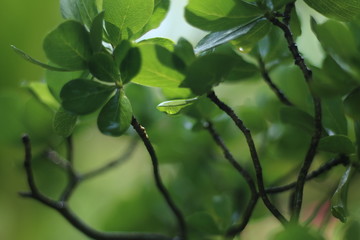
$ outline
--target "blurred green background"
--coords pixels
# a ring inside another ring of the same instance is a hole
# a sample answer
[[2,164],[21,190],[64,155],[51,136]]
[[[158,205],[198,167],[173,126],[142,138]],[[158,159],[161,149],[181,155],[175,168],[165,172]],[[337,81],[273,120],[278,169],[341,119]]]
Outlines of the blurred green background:
[[[27,82],[43,81],[44,70],[25,61],[13,52],[9,45],[14,45],[37,59],[46,62],[42,47],[42,40],[46,34],[60,23],[61,19],[58,1],[40,0],[32,1],[14,0],[3,2],[5,7],[0,16],[0,47],[1,52],[0,68],[1,72],[0,87],[0,239],[9,240],[48,240],[73,239],[80,240],[88,238],[76,230],[57,213],[32,200],[19,197],[17,192],[28,190],[23,165],[23,147],[20,140],[22,133],[28,133],[32,139],[34,155],[34,167],[38,184],[42,191],[52,197],[58,196],[65,183],[66,175],[44,157],[43,152],[51,148],[59,149],[64,154],[64,140],[54,135],[51,124],[53,113],[36,101],[28,91],[20,86]],[[131,86],[127,91],[130,98],[140,103],[133,105],[136,114],[147,128],[158,153],[163,177],[172,194],[187,216],[205,211],[213,212],[224,225],[233,217],[230,209],[243,207],[248,199],[241,197],[248,194],[245,183],[224,159],[209,137],[208,133],[187,131],[191,128],[193,123],[184,117],[178,116],[171,118],[155,110],[155,106],[162,100],[159,93],[139,86]],[[90,225],[102,230],[151,231],[174,234],[176,227],[174,220],[154,186],[149,158],[142,144],[138,144],[136,153],[118,168],[85,183],[78,188],[70,203],[76,213]],[[96,128],[94,117],[84,118],[75,132],[75,167],[83,172],[99,167],[120,155],[128,146],[132,133],[120,138],[102,136]],[[266,85],[258,81],[226,84],[217,89],[221,98],[237,107],[246,104],[245,114],[253,111],[253,106],[267,109],[276,99]],[[304,152],[304,143],[284,141],[285,147],[277,147],[279,138],[262,147],[276,149],[264,159],[264,169],[272,170],[265,177],[268,183],[281,176],[298,163],[295,159]],[[194,43],[205,34],[187,26],[181,16],[186,0],[174,0],[168,17],[159,31],[150,32],[146,37],[167,37],[177,40],[180,36],[184,36]],[[268,234],[279,230],[279,224],[265,212],[263,207],[260,203],[251,226],[244,234],[244,239],[267,239]],[[301,50],[313,64],[318,66],[323,56],[314,37],[309,33],[307,9],[302,9],[305,36],[299,40]],[[245,166],[250,166],[247,154],[239,150],[238,130],[227,120],[219,118],[217,127],[228,140],[229,145]],[[324,182],[319,181],[312,188],[306,189],[311,193],[317,193]],[[311,202],[318,201],[318,194],[308,194],[306,201]],[[287,209],[285,201],[274,198],[283,210]],[[344,171],[341,167],[334,175],[335,180]],[[233,196],[240,197],[235,208]],[[262,143],[262,136],[256,136],[257,143]],[[261,227],[263,235],[259,235],[258,227]],[[214,213],[218,211],[224,215],[219,216]],[[271,109],[260,114],[269,114]],[[309,209],[313,208],[315,204],[309,204]],[[305,7],[300,1],[299,7]]]

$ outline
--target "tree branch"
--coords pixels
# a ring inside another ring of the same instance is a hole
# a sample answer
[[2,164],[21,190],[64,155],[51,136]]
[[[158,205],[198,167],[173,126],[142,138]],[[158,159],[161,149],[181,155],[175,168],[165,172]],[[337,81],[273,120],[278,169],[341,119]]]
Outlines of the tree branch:
[[293,105],[290,101],[280,89],[275,85],[270,76],[265,66],[265,64],[260,55],[258,58],[258,62],[260,70],[262,76],[265,81],[277,96],[282,103],[286,105],[291,106]]
[[216,143],[222,150],[225,157],[229,162],[240,174],[244,178],[248,185],[250,189],[251,193],[251,197],[249,201],[248,205],[242,218],[242,221],[239,226],[234,226],[230,228],[227,232],[227,236],[233,236],[241,232],[245,228],[251,217],[253,210],[255,207],[259,196],[256,187],[255,183],[252,178],[249,172],[238,163],[233,156],[229,150],[220,136],[214,128],[212,123],[208,121],[205,126],[205,129],[207,129]]
[[111,233],[101,232],[94,229],[89,226],[79,219],[70,209],[65,201],[56,201],[49,198],[42,194],[36,185],[33,174],[32,169],[32,161],[31,145],[30,138],[26,135],[22,136],[22,140],[25,150],[25,154],[24,165],[27,176],[27,181],[30,189],[30,193],[22,193],[21,196],[31,198],[55,210],[59,213],[74,227],[90,238],[100,240],[175,240],[175,238],[168,237],[160,234],[150,233]]
[[185,240],[187,239],[187,232],[185,220],[181,212],[172,199],[169,193],[165,187],[162,181],[159,170],[159,165],[156,153],[150,141],[146,131],[144,127],[140,125],[136,118],[133,116],[131,124],[142,140],[151,158],[156,185],[158,189],[164,198],[169,207],[175,215],[178,222],[181,238]]
[[255,169],[257,179],[257,183],[259,194],[263,201],[266,206],[270,211],[282,224],[286,224],[287,221],[283,215],[279,211],[271,202],[266,194],[264,184],[261,164],[259,160],[255,145],[250,131],[238,117],[233,110],[216,96],[215,92],[212,91],[206,96],[214,103],[229,116],[240,130],[241,130],[245,137],[248,145],[251,156]]
[[[322,113],[321,100],[310,91],[312,96],[314,107],[314,113],[315,119],[314,123],[315,129],[314,133],[312,137],[311,142],[301,169],[299,173],[295,190],[294,201],[293,205],[294,211],[291,217],[291,222],[298,222],[300,215],[302,205],[304,185],[306,180],[306,177],[316,154],[318,145],[321,137],[322,123]],[[302,72],[306,82],[309,84],[312,79],[312,72],[307,66],[299,51],[294,39],[291,31],[287,23],[284,23],[280,21],[275,17],[270,14],[266,15],[267,19],[282,30],[287,41],[289,49],[292,54],[296,64]],[[286,8],[288,18],[288,22],[290,19],[290,11],[294,6],[289,4]]]

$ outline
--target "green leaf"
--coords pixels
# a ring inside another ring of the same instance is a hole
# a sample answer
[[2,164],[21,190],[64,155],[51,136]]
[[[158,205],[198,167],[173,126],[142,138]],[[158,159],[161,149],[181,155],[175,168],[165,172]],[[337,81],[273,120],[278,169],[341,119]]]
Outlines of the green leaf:
[[267,126],[263,112],[260,108],[252,106],[248,106],[244,105],[244,106],[239,107],[238,114],[240,118],[244,123],[252,132],[257,133],[266,130]]
[[147,24],[151,17],[154,9],[154,0],[103,0],[103,8],[105,12],[105,21],[109,22],[115,26],[119,29],[119,34],[121,35],[121,39],[127,39],[130,37],[129,34],[134,34],[138,32]]
[[360,87],[359,87],[355,89],[345,98],[344,103],[345,110],[346,114],[353,118],[353,119],[360,120],[360,104],[359,106],[360,100]]
[[102,109],[98,117],[97,122],[98,127],[101,132],[106,135],[113,136],[119,136],[123,134],[129,127],[131,123],[132,119],[132,109],[131,104],[125,94],[123,90],[118,90],[115,94],[106,104]]
[[199,53],[233,40],[233,44],[239,48],[246,49],[250,48],[254,45],[262,38],[267,34],[271,27],[271,25],[267,19],[263,18],[259,18],[251,22],[241,25],[234,28],[223,31],[210,33],[202,39],[200,41],[196,47],[195,52]]
[[311,230],[310,228],[299,225],[295,225],[293,224],[288,226],[283,230],[271,238],[271,240],[290,240],[288,239],[295,240],[325,240],[319,233]]
[[67,111],[61,107],[60,107],[56,113],[53,122],[53,126],[55,133],[61,136],[66,137],[70,136],[72,133],[75,127],[78,118],[77,115]]
[[161,22],[163,21],[167,14],[170,6],[170,0],[155,0],[154,6],[155,5],[153,13],[147,24],[142,28],[140,32],[133,36],[133,39],[136,39],[140,37],[149,31],[156,28],[160,26]]
[[329,98],[325,99],[322,99],[323,124],[325,129],[332,130],[330,131],[334,133],[337,134],[347,135],[348,131],[348,125],[347,120],[345,116],[344,107],[341,98]]
[[321,139],[319,143],[318,150],[334,153],[345,154],[347,155],[355,152],[355,148],[354,145],[348,137],[344,135],[331,135],[333,136],[328,136]]
[[333,20],[329,20],[322,24],[317,24],[315,20],[312,17],[311,22],[311,26],[313,31],[320,42],[325,51],[326,51],[332,55],[339,56],[345,60],[353,58],[354,56],[358,54],[356,43],[353,35],[347,26],[339,22]]
[[293,0],[272,0],[273,4],[273,6],[274,10],[275,10],[279,9],[283,7],[287,4],[295,1]]
[[191,89],[194,94],[199,96],[204,94],[210,91],[214,85],[216,85],[220,83],[230,71],[234,65],[234,59],[226,55],[220,54],[212,54],[199,57],[190,65],[188,69],[186,78],[181,85],[181,87],[187,87]]
[[89,62],[89,69],[92,75],[99,79],[100,80],[110,82],[115,82],[119,81],[120,77],[120,73],[118,67],[117,67],[113,58],[109,53],[101,52],[97,53],[95,53],[91,58]]
[[139,47],[141,54],[142,59],[140,72],[132,80],[132,82],[146,86],[166,88],[175,88],[179,86],[181,82],[184,78],[184,75],[177,70],[176,56],[166,48],[153,43],[150,41],[139,43]]
[[131,42],[127,40],[123,40],[117,45],[113,52],[114,60],[115,58],[115,63],[117,67],[120,67],[120,65],[124,59],[127,55],[128,51],[130,50],[132,46]]
[[66,19],[70,19],[80,21],[78,22],[85,24],[89,29],[93,20],[97,14],[98,13],[96,4],[96,0],[60,0],[60,5],[62,16]]
[[91,55],[91,46],[89,38],[89,34],[83,26],[78,22],[69,20],[61,24],[54,30],[47,35],[44,40],[43,45],[44,50],[49,60],[60,66],[70,70],[79,70],[87,68],[87,62]]
[[69,82],[65,85],[61,91],[60,96],[62,103],[63,108],[68,111],[74,113],[81,115],[87,114],[93,112],[102,106],[106,101],[115,88],[112,86],[108,86],[91,80],[83,79],[76,79]]
[[84,74],[84,71],[68,72],[56,72],[47,70],[45,73],[45,79],[49,89],[52,95],[56,98],[59,103],[60,101],[60,92],[63,86],[68,82],[74,79],[82,78],[86,78],[88,74],[87,70]]
[[166,99],[186,99],[192,97],[193,95],[190,89],[186,88],[182,88],[178,87],[180,88],[161,88],[162,92]]
[[213,235],[220,234],[221,232],[214,219],[211,215],[205,212],[198,212],[196,213],[191,215],[187,218],[187,222],[192,233],[193,232],[198,232],[203,233],[207,235]]
[[312,135],[314,132],[314,118],[309,114],[297,108],[293,107],[282,107],[280,110],[280,118],[283,123],[288,124],[289,124],[303,130]]
[[360,162],[360,121],[354,121],[355,129],[356,144],[357,152],[357,161]]
[[351,179],[355,172],[354,168],[350,166],[351,167],[348,167],[346,171],[342,177],[336,191],[335,192],[331,200],[331,211],[333,216],[337,218],[342,222],[346,222],[347,220],[348,215],[347,206],[347,199],[349,184]]
[[95,17],[92,23],[90,30],[90,41],[93,52],[98,52],[101,50],[102,46],[103,29],[104,17],[104,12],[101,12]]
[[162,112],[165,112],[166,114],[173,115],[180,113],[181,110],[186,107],[192,105],[196,100],[197,102],[198,98],[193,98],[191,99],[183,99],[168,101],[160,103],[157,107],[158,110]]
[[327,17],[342,21],[349,21],[353,20],[356,16],[360,14],[360,1],[358,0],[340,0],[342,1],[336,0],[305,0],[305,1],[309,6]]
[[12,49],[19,55],[23,58],[31,63],[32,63],[46,69],[54,71],[66,72],[67,71],[73,71],[67,69],[61,68],[54,66],[49,65],[41,62],[33,58],[21,50],[12,45],[11,44]]
[[135,47],[129,49],[126,56],[125,57],[120,66],[121,79],[122,79],[123,84],[129,83],[131,79],[132,79],[139,73],[141,66],[141,54],[139,48]]
[[175,46],[174,51],[175,54],[187,65],[191,64],[196,58],[193,47],[189,41],[188,41],[184,38],[180,38]]
[[46,106],[55,111],[59,107],[59,103],[56,100],[52,95],[49,90],[46,84],[42,82],[32,82],[25,85],[38,100]]
[[205,1],[203,0],[189,0],[188,4],[185,10],[185,17],[187,21],[192,25],[203,30],[210,31],[220,31],[232,28],[243,24],[248,22],[262,14],[261,10],[254,5],[241,0],[226,0],[228,1],[210,0]]

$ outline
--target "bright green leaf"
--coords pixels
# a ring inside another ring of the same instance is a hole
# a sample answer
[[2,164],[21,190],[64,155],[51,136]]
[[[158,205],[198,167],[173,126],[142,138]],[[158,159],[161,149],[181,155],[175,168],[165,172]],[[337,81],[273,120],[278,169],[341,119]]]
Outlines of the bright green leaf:
[[195,102],[199,98],[194,98],[190,99],[183,99],[168,101],[160,103],[157,107],[158,110],[162,112],[165,112],[166,114],[173,115],[180,113],[181,110],[186,107],[189,106]]
[[360,120],[360,87],[354,90],[345,98],[344,103],[345,110],[346,114],[353,118],[353,119]]
[[91,55],[91,46],[89,36],[89,34],[83,26],[79,22],[73,21],[66,21],[58,26],[58,27],[47,35],[44,40],[43,45],[44,50],[49,60],[60,66],[70,70],[79,70],[87,68],[87,62]]
[[305,0],[306,3],[311,7],[327,17],[342,21],[349,21],[353,20],[356,16],[360,14],[360,1],[358,0],[340,0],[342,1],[336,0]]
[[313,231],[309,228],[299,225],[289,225],[283,230],[271,238],[271,240],[306,240],[325,240],[320,234],[314,231]]
[[162,92],[166,99],[185,99],[192,97],[193,95],[190,89],[186,88],[182,88],[178,87],[180,88],[161,88]]
[[89,62],[89,69],[91,73],[91,74],[100,80],[110,82],[115,82],[119,81],[120,77],[120,75],[118,67],[117,67],[113,58],[110,54],[104,52],[101,52],[94,54],[91,58]]
[[104,16],[104,12],[101,12],[95,17],[92,23],[90,30],[90,41],[93,52],[98,52],[101,50],[102,46],[103,28]]
[[240,48],[244,50],[250,48],[254,45],[262,38],[267,34],[270,29],[271,25],[267,19],[263,18],[259,18],[251,22],[224,31],[211,33],[203,38],[198,44],[195,49],[196,52],[202,52],[220,45],[233,40],[233,44]]
[[234,59],[226,55],[220,54],[210,54],[198,58],[189,66],[186,77],[180,87],[187,87],[191,89],[193,93],[199,96],[204,94],[210,91],[214,85],[219,84],[226,76],[230,71],[234,65]]
[[60,96],[62,103],[63,108],[68,111],[81,115],[87,114],[93,112],[102,106],[106,101],[115,88],[112,86],[108,86],[91,80],[83,79],[77,79],[71,81],[66,84],[61,91]]
[[141,67],[140,71],[132,81],[132,82],[143,85],[148,86],[166,88],[175,88],[179,86],[181,82],[184,78],[184,75],[177,70],[176,57],[172,52],[162,46],[147,41],[142,43],[138,46],[140,50],[141,54]]
[[348,137],[344,135],[331,135],[333,136],[328,136],[321,139],[319,143],[318,150],[334,153],[345,154],[351,154],[355,152],[355,148],[354,145]]
[[78,118],[77,115],[67,111],[61,107],[60,107],[56,113],[53,122],[53,126],[55,133],[61,136],[66,137],[70,136],[72,133],[75,127]]
[[33,94],[38,100],[46,106],[53,110],[57,109],[59,106],[59,104],[56,100],[52,95],[49,90],[46,84],[41,82],[32,82],[25,85]]
[[203,0],[189,0],[188,4],[185,10],[185,17],[188,22],[192,25],[203,30],[210,31],[220,31],[232,28],[241,25],[250,21],[258,16],[262,15],[262,12],[254,5],[241,0],[226,0],[228,1],[210,0],[205,1]]
[[347,199],[349,184],[351,180],[351,179],[355,172],[354,168],[350,166],[351,167],[348,167],[346,171],[342,177],[336,191],[335,192],[331,200],[331,211],[333,216],[337,218],[342,222],[346,222],[347,220],[348,215],[347,208]]
[[96,0],[60,0],[60,5],[62,16],[66,19],[70,19],[80,21],[78,22],[85,24],[89,29],[93,20],[97,14],[98,13],[96,4]]
[[101,132],[106,135],[113,136],[119,136],[123,134],[129,127],[131,123],[132,117],[132,109],[131,104],[125,94],[123,90],[118,90],[115,94],[105,105],[102,109],[98,117],[97,122],[98,127]]
[[119,29],[119,34],[121,35],[121,39],[128,39],[130,34],[134,34],[138,32],[147,24],[151,17],[154,9],[154,0],[103,0],[103,9],[105,12],[105,20],[115,26]]
[[131,79],[132,79],[139,73],[141,66],[141,54],[139,48],[135,47],[128,50],[127,54],[124,59],[120,65],[120,69],[121,77],[123,84],[129,83]]

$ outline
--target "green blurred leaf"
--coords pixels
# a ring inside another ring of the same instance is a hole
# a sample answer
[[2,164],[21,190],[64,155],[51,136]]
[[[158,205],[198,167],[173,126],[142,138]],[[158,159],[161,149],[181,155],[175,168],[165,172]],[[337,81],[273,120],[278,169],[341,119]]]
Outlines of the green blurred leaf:
[[360,121],[354,121],[355,133],[356,140],[357,156],[357,161],[359,161],[360,163]]
[[75,127],[78,118],[77,115],[67,111],[61,107],[60,107],[56,113],[54,117],[53,123],[53,127],[56,134],[61,135],[59,136],[67,137],[71,135]]
[[112,92],[114,91],[115,87],[102,84],[91,80],[83,79],[76,79],[69,82],[65,85],[61,91],[60,96],[62,101],[62,105],[65,110],[81,115],[87,114],[92,112],[96,110],[102,106],[106,101]]
[[92,75],[99,79],[100,80],[108,82],[116,82],[120,80],[120,73],[118,67],[117,67],[113,58],[109,53],[101,52],[97,53],[95,53],[91,58],[89,62],[89,69]]
[[197,98],[193,98],[191,99],[181,99],[163,102],[158,105],[157,108],[159,111],[164,112],[167,114],[172,115],[179,114],[182,109],[191,105],[196,101],[199,99]]
[[97,122],[98,127],[101,132],[106,135],[113,136],[119,136],[123,134],[129,127],[131,123],[133,113],[130,101],[128,99],[125,94],[123,90],[118,90],[115,94],[105,105],[102,109],[98,117]]
[[134,34],[138,32],[147,24],[151,17],[154,9],[154,0],[124,0],[120,1],[116,0],[103,0],[103,8],[105,12],[105,21],[109,22],[118,28],[121,39],[128,39],[130,36],[130,34]]
[[333,133],[338,134],[347,135],[348,131],[348,125],[344,110],[344,107],[341,98],[330,98],[326,99],[322,99],[323,124],[325,129],[330,129]]
[[129,49],[127,53],[120,66],[121,79],[122,79],[123,84],[129,83],[131,79],[132,79],[139,73],[141,66],[141,54],[139,48],[135,47],[132,47],[134,48]]
[[359,221],[354,220],[352,221],[346,222],[348,223],[344,225],[345,229],[344,233],[341,239],[344,240],[356,240],[360,239],[360,225]]
[[193,93],[199,96],[204,94],[210,91],[212,87],[220,83],[226,76],[230,71],[234,65],[234,59],[226,55],[220,54],[210,54],[198,58],[189,66],[185,80],[182,82],[181,87],[187,87],[191,89]]
[[141,53],[142,60],[140,72],[132,80],[132,82],[143,85],[148,86],[166,88],[175,88],[179,86],[181,82],[184,78],[184,75],[177,70],[177,66],[175,61],[175,55],[167,49],[165,47],[155,44],[150,41],[146,41],[139,44],[139,48]]
[[307,133],[312,134],[314,133],[314,118],[309,114],[297,108],[293,107],[282,107],[280,110],[280,118],[283,123],[292,125],[307,132]]
[[193,95],[190,89],[186,88],[162,88],[162,92],[166,99],[180,99],[189,98],[193,96]]
[[295,240],[325,240],[320,234],[306,227],[299,225],[292,225],[288,226],[283,230],[271,238],[271,240],[290,240],[288,239]]
[[41,62],[33,58],[26,53],[12,45],[11,44],[12,49],[19,55],[23,58],[31,63],[32,63],[48,70],[64,72],[70,71],[72,71],[67,69],[56,67],[57,66],[52,66]]
[[96,0],[60,0],[60,5],[62,16],[66,19],[70,19],[80,21],[78,22],[85,24],[89,29],[90,27],[92,22],[98,12],[96,4]]
[[154,10],[152,15],[147,24],[142,28],[140,32],[139,32],[133,36],[133,39],[136,39],[140,37],[149,31],[156,28],[160,26],[161,22],[163,21],[167,14],[170,6],[170,0],[155,0],[154,6]]
[[350,168],[349,166],[341,179],[337,189],[334,194],[331,200],[331,211],[333,216],[337,218],[342,222],[346,222],[347,220],[348,215],[347,206],[347,200],[349,184],[351,179],[355,172],[354,168],[350,166]]
[[174,52],[186,65],[190,65],[196,58],[193,47],[189,41],[188,41],[184,38],[180,38],[175,46],[174,51]]
[[49,90],[49,89],[45,83],[39,82],[32,82],[25,85],[34,95],[38,100],[46,106],[55,111],[59,106],[59,104],[56,100],[52,95]]
[[257,133],[263,131],[267,128],[267,126],[263,112],[260,108],[252,106],[245,105],[240,107],[239,106],[238,114],[240,118],[244,123],[252,132]]
[[344,105],[346,114],[354,119],[359,120],[360,120],[360,87],[359,87],[355,89],[347,96],[346,97],[344,101]]
[[83,26],[78,22],[70,20],[65,22],[61,24],[54,30],[47,35],[44,40],[43,45],[44,50],[49,60],[60,66],[70,70],[79,70],[87,68],[87,62],[91,55],[91,46],[89,38],[89,34]]
[[246,49],[250,48],[254,45],[262,38],[267,34],[270,29],[271,25],[267,19],[263,18],[259,18],[249,23],[246,23],[224,31],[210,33],[202,39],[201,39],[195,49],[196,52],[202,52],[220,45],[233,40],[233,44],[240,48]]
[[95,17],[91,25],[90,32],[90,41],[93,52],[98,52],[101,50],[102,46],[103,29],[104,17],[104,12],[101,12]]
[[334,135],[330,136],[324,137],[319,142],[318,150],[334,153],[345,154],[347,155],[355,152],[355,148],[353,143],[352,142],[347,136],[343,135]]
[[206,235],[216,235],[221,233],[221,232],[214,219],[211,215],[205,212],[199,212],[191,215],[187,218],[187,222],[190,230],[195,232],[202,233]]
[[254,5],[241,0],[229,0],[225,1],[211,0],[203,1],[205,0],[189,0],[188,4],[185,10],[185,17],[187,21],[192,25],[203,30],[210,31],[219,31],[232,28],[243,24],[248,22],[253,19],[262,14],[262,12]]
[[308,5],[314,9],[327,17],[342,21],[349,21],[353,20],[356,16],[360,14],[360,1],[358,0],[340,0],[342,1],[334,0],[305,0],[305,1]]

